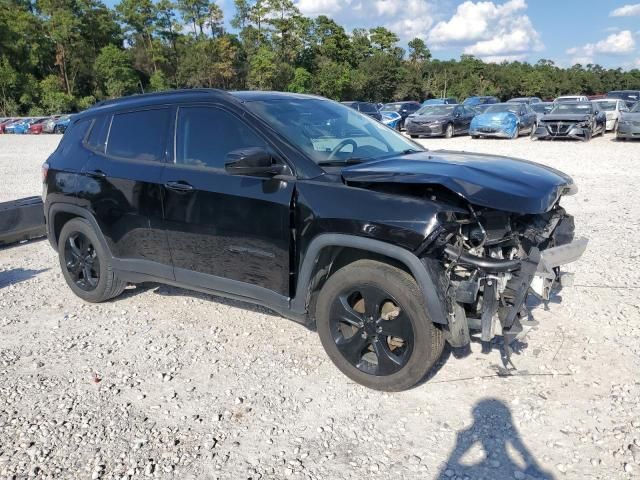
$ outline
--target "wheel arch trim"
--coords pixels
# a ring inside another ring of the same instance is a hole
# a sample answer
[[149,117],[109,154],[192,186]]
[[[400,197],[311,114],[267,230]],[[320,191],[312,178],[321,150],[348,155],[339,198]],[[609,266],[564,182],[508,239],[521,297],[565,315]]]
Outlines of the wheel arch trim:
[[52,247],[57,250],[58,247],[54,229],[55,225],[54,220],[57,214],[62,213],[72,214],[82,218],[90,222],[103,248],[112,256],[111,251],[94,216],[85,208],[72,204],[61,202],[57,202],[48,206],[45,215],[47,223],[46,230],[48,239]]
[[435,323],[447,325],[445,310],[436,288],[436,283],[418,257],[408,250],[398,246],[373,239],[352,235],[333,233],[319,235],[312,240],[306,251],[296,284],[296,295],[291,302],[291,310],[301,312],[306,311],[310,285],[312,280],[312,275],[323,249],[331,247],[348,247],[383,255],[394,259],[405,265],[409,270],[418,284],[425,302],[425,307],[430,318]]

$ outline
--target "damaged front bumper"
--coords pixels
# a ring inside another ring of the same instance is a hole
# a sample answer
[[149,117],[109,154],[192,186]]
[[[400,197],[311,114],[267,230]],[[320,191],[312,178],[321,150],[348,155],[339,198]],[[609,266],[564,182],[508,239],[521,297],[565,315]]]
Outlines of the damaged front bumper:
[[[556,287],[565,283],[569,276],[560,272],[560,267],[578,260],[586,250],[588,243],[587,238],[580,238],[561,245],[541,250],[533,246],[526,257],[521,259],[501,259],[475,256],[467,252],[460,252],[449,246],[443,251],[452,264],[462,266],[474,272],[469,279],[457,283],[455,289],[450,292],[450,305],[455,305],[450,314],[450,328],[452,323],[458,325],[457,329],[449,329],[450,342],[454,347],[465,346],[469,340],[469,330],[479,330],[486,352],[495,335],[502,334],[506,350],[514,340],[523,338],[536,323],[528,318],[526,306],[527,297],[531,294],[544,301],[549,300]],[[465,306],[477,305],[476,315],[470,315]],[[466,331],[459,328],[461,322],[468,326]],[[481,292],[481,301],[477,300]]]

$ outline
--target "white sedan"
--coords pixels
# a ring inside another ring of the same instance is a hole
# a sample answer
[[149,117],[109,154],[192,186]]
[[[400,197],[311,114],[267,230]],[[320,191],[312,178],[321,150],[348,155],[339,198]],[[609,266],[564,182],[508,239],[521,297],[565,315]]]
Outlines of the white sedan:
[[606,113],[606,131],[616,131],[618,126],[621,115],[621,112],[628,112],[629,110],[624,100],[610,98],[605,99],[595,100],[592,103],[597,106],[599,111]]

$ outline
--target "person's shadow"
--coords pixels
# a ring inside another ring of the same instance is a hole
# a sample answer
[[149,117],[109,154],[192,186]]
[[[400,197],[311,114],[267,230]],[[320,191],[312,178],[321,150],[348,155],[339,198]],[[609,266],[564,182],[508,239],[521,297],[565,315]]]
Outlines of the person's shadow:
[[[494,480],[519,478],[526,479],[541,479],[550,480],[554,478],[552,474],[541,469],[529,450],[525,446],[512,420],[511,412],[502,401],[495,399],[483,399],[473,408],[473,418],[474,422],[469,428],[458,432],[455,447],[446,464],[435,479],[442,480],[450,480],[452,477],[478,479],[482,478]],[[508,444],[520,458],[519,463],[513,460],[507,449]],[[477,443],[482,450],[482,459],[476,459],[478,451],[474,448]],[[465,461],[465,456],[474,457]]]

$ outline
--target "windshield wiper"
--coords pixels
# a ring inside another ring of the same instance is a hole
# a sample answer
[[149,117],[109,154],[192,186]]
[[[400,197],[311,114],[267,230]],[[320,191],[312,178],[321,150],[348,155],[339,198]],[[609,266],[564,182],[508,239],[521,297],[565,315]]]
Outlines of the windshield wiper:
[[334,166],[353,165],[361,163],[365,160],[357,157],[353,157],[343,160],[327,160],[318,162],[318,166]]

